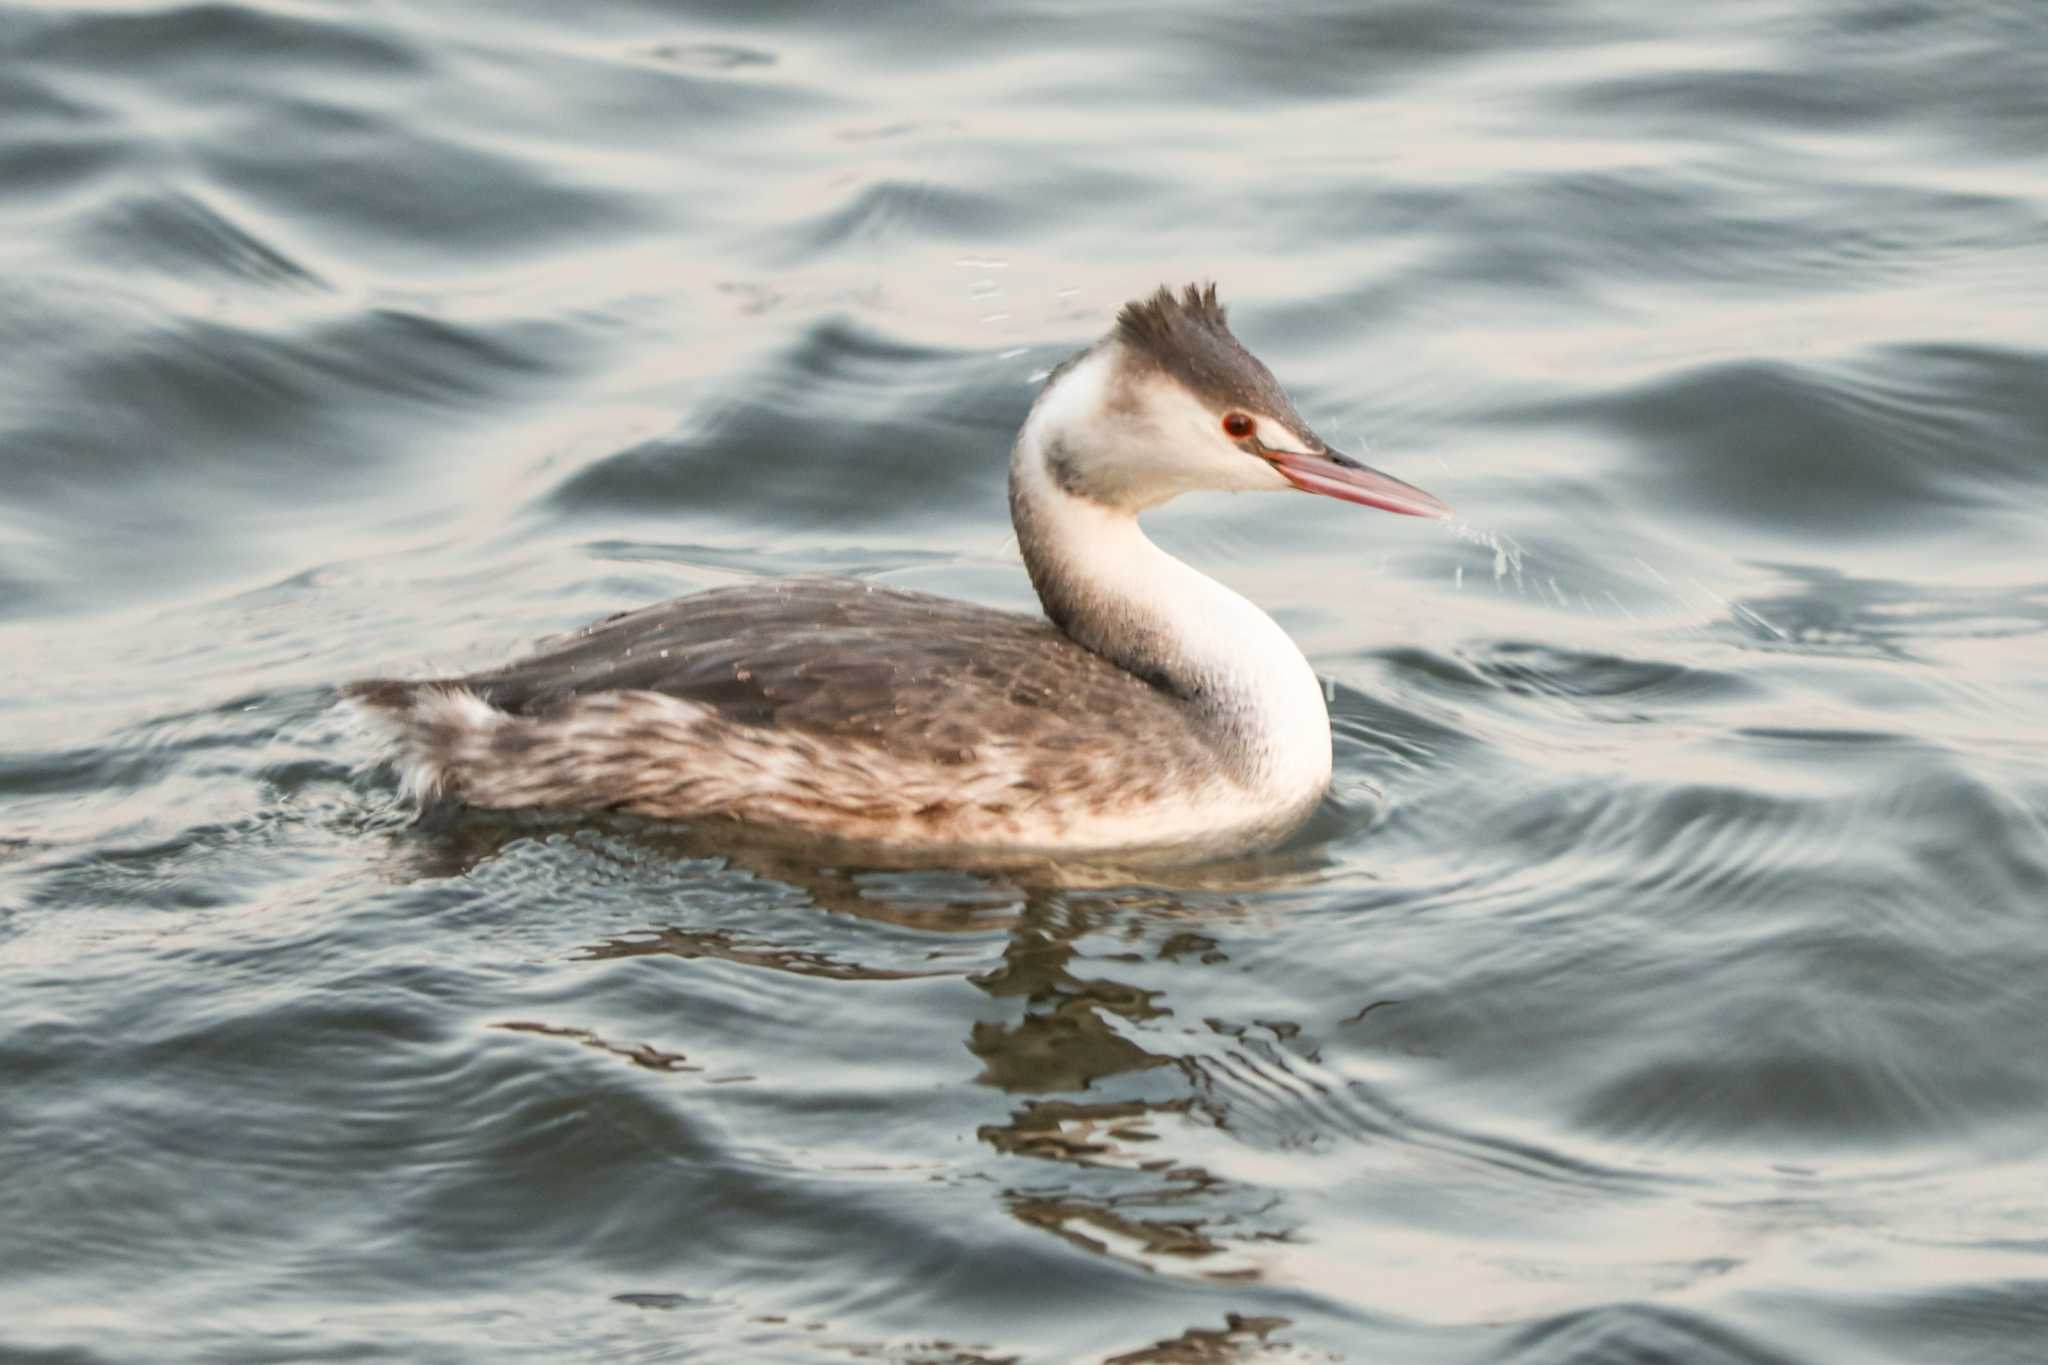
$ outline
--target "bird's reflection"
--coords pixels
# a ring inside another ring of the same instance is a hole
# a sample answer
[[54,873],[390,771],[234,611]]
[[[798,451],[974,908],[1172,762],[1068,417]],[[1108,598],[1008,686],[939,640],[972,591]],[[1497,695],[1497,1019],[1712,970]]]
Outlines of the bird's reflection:
[[[1008,1008],[971,1024],[962,1045],[980,1063],[973,1082],[1012,1097],[1006,1114],[977,1128],[976,1139],[1018,1165],[1000,1197],[1019,1222],[1099,1254],[1224,1282],[1258,1278],[1245,1248],[1289,1233],[1270,1218],[1270,1194],[1243,1188],[1170,1154],[1177,1129],[1229,1127],[1219,1096],[1203,1083],[1201,1060],[1160,1050],[1160,1040],[1178,1036],[1166,991],[1133,983],[1159,962],[1197,971],[1228,965],[1213,927],[1243,913],[1246,894],[1312,881],[1322,868],[1316,854],[1277,854],[1161,875],[1099,866],[1050,865],[967,875],[931,869],[880,871],[836,864],[723,831],[627,824],[608,825],[599,851],[620,839],[633,859],[705,860],[723,876],[736,872],[798,888],[823,911],[966,941],[1000,935],[1000,956],[935,956],[929,964],[871,964],[815,945],[763,938],[760,927],[659,925],[587,944],[578,955],[586,959],[663,955],[692,960],[711,959],[823,980],[871,981],[954,975]],[[413,877],[464,874],[536,832],[527,824],[492,817],[407,833],[395,869]],[[566,1030],[550,1030],[650,1065],[631,1050]],[[1260,1332],[1189,1328],[1222,1341],[1257,1342]]]
[[1169,1065],[1170,1059],[1147,1050],[1113,1025],[1115,1019],[1137,1022],[1156,1019],[1167,1012],[1154,1002],[1158,993],[1136,988],[1103,976],[1080,976],[1074,971],[1075,943],[1103,913],[1102,907],[1063,903],[1049,892],[1032,894],[1009,936],[1000,965],[971,979],[993,998],[1022,1001],[1022,1013],[1012,1022],[977,1021],[968,1037],[968,1049],[984,1063],[977,1081],[1014,1093],[1040,1094],[1085,1091],[1104,1078]]

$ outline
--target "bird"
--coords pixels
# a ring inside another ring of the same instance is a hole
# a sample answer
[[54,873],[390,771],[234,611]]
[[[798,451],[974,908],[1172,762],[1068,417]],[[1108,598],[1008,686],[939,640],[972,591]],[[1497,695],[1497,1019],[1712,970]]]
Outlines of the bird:
[[1340,453],[1313,432],[1267,367],[1237,340],[1213,284],[1160,290],[1123,305],[1106,334],[1050,371],[1011,447],[1007,506],[1042,617],[856,580],[798,577],[720,587],[608,617],[504,666],[450,678],[355,680],[339,690],[387,734],[405,794],[425,810],[610,811],[701,825],[733,824],[766,837],[862,850],[877,866],[904,858],[984,867],[1009,860],[1114,858],[1129,863],[1190,863],[1243,855],[1281,843],[1313,813],[1332,779],[1332,740],[1324,690],[1309,662],[1280,626],[1250,601],[1154,545],[1138,515],[1191,490],[1305,492],[1410,516],[1449,517],[1441,499]]

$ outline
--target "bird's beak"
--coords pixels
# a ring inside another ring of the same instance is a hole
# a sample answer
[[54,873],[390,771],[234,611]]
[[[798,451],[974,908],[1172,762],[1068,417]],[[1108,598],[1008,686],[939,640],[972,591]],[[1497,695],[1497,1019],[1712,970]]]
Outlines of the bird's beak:
[[1261,448],[1260,452],[1284,478],[1301,490],[1405,515],[1448,519],[1453,514],[1449,505],[1429,493],[1326,448],[1320,455]]

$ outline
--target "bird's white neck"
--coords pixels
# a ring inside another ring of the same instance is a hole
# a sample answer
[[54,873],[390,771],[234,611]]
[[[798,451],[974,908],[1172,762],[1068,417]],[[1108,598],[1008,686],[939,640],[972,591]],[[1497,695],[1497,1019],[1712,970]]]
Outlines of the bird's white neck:
[[1060,472],[1068,443],[1082,438],[1104,411],[1111,360],[1097,351],[1076,361],[1047,387],[1020,432],[1010,467],[1010,504],[1023,558],[1046,614],[1075,641],[1185,701],[1217,740],[1219,754],[1232,778],[1255,790],[1313,797],[1325,788],[1331,771],[1331,738],[1322,687],[1302,653],[1275,621],[1246,599],[1158,548],[1144,534],[1133,511],[1104,504],[1063,487]]

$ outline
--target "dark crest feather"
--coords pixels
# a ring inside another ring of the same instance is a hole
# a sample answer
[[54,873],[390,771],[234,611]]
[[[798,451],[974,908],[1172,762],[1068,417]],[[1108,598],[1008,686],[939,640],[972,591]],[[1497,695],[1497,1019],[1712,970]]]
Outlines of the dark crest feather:
[[1118,331],[1126,341],[1155,354],[1174,343],[1176,335],[1181,329],[1192,325],[1228,336],[1226,311],[1217,296],[1214,282],[1202,285],[1189,284],[1177,295],[1170,287],[1162,286],[1149,298],[1130,301],[1120,310],[1117,320]]
[[1323,448],[1265,365],[1245,349],[1227,327],[1225,310],[1213,284],[1187,286],[1178,293],[1164,286],[1149,297],[1127,303],[1118,314],[1115,335],[1128,349],[1217,408],[1238,407],[1285,423],[1313,449]]

